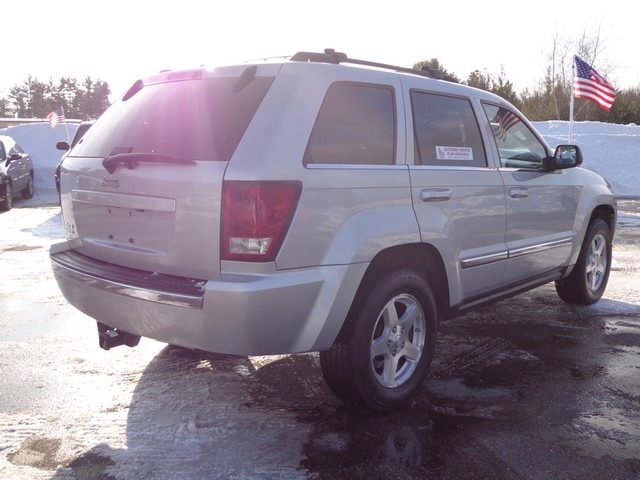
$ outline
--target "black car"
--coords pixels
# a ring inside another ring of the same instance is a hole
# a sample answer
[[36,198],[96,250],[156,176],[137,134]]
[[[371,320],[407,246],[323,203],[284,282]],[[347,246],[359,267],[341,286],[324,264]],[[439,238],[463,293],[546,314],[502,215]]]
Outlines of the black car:
[[84,121],[79,124],[75,132],[70,144],[66,141],[61,141],[56,144],[56,148],[59,150],[65,151],[60,161],[57,165],[55,170],[54,177],[55,182],[58,195],[60,195],[60,172],[61,166],[64,160],[68,153],[80,140],[89,128],[93,125],[94,121],[93,120],[89,121]]
[[13,205],[13,196],[20,191],[22,198],[27,199],[33,197],[34,191],[34,168],[31,156],[23,150],[17,142],[12,137],[5,135],[0,135],[0,210],[9,211]]

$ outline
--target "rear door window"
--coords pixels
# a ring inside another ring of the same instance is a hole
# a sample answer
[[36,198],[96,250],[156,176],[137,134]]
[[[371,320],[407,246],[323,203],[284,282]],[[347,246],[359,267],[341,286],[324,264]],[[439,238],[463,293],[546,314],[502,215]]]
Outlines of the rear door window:
[[336,83],[329,88],[320,110],[307,147],[304,159],[304,164],[346,164],[369,165],[392,165],[395,161],[395,122],[394,93],[391,87],[364,84]]
[[469,99],[416,91],[411,91],[411,99],[415,136],[416,164],[425,165],[477,167],[486,167],[487,163],[485,151],[477,120]]
[[146,86],[126,100],[117,102],[98,119],[99,128],[91,128],[85,135],[85,140],[77,145],[73,152],[73,156],[104,157],[117,153],[156,153],[176,156],[191,160],[229,161],[245,131],[273,81],[273,77],[257,77],[242,88],[237,89],[238,77],[219,77],[160,83]]

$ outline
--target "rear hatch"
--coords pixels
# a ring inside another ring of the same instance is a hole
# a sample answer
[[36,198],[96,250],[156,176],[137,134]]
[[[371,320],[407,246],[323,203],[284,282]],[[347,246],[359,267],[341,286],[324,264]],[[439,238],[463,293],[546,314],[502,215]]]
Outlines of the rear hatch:
[[61,198],[65,228],[69,239],[74,241],[75,251],[92,258],[138,270],[203,279],[211,278],[220,268],[220,224],[222,185],[225,169],[277,73],[278,65],[227,67],[211,71],[203,70],[168,72],[138,82],[103,114],[67,156],[61,170]]

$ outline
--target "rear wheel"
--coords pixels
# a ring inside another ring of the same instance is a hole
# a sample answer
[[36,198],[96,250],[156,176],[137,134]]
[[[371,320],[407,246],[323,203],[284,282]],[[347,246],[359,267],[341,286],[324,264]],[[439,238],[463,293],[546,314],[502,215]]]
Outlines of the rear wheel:
[[0,210],[8,211],[11,210],[13,203],[13,196],[12,185],[8,181],[4,183],[3,188],[4,199],[0,203]]
[[21,195],[23,199],[29,199],[33,197],[34,193],[34,181],[33,176],[34,175],[30,174],[27,186],[23,189],[21,191]]
[[604,220],[597,218],[589,226],[576,264],[571,274],[567,277],[555,283],[556,290],[560,298],[569,303],[588,305],[595,303],[602,297],[607,285],[611,266],[612,254],[612,242],[610,228]]
[[345,402],[357,404],[376,411],[390,411],[403,406],[418,389],[428,372],[435,345],[437,326],[437,309],[435,299],[428,282],[414,271],[402,269],[386,273],[376,281],[371,289],[358,302],[347,320],[346,330],[329,350],[320,353],[321,368],[326,382],[335,395]]

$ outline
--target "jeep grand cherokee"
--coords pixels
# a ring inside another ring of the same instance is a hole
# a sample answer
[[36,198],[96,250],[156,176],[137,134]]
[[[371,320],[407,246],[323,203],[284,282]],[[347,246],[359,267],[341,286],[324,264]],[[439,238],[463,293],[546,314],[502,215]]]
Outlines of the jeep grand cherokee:
[[100,117],[64,161],[60,170],[61,202],[67,241],[51,247],[50,257],[59,287],[70,303],[97,321],[100,346],[136,345],[141,336],[176,345],[218,353],[256,355],[318,351],[325,382],[340,399],[383,412],[405,405],[424,380],[433,356],[439,321],[553,281],[562,300],[589,305],[603,296],[611,265],[611,243],[616,223],[616,201],[605,179],[580,167],[582,156],[578,145],[560,145],[553,151],[514,105],[490,93],[433,77],[427,72],[353,59],[329,49],[322,53],[300,52],[285,61],[164,72],[138,81]]

